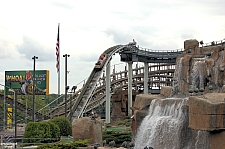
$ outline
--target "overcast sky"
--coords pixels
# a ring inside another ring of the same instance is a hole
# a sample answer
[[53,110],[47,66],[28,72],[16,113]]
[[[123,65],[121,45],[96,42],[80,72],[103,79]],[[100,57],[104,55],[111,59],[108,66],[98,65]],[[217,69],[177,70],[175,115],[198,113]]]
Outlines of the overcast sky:
[[[72,0],[0,0],[0,84],[4,84],[4,80],[5,71],[24,70],[33,70],[33,62],[32,58],[34,55],[39,57],[36,63],[36,70],[50,70],[50,93],[57,93],[57,82],[55,46],[56,44],[58,23],[60,23],[61,77],[61,93],[64,93],[65,58],[62,57],[63,54],[70,54],[68,61],[68,69],[70,72],[68,75],[68,85],[72,86],[77,84],[89,76],[100,54],[107,49],[118,44],[126,44],[134,38],[139,46],[142,47],[157,50],[167,50],[182,49],[184,40],[193,39],[202,40],[206,42],[221,40],[225,38],[225,0],[173,0],[115,0],[111,1],[103,0],[84,0],[80,1]],[[112,65],[120,63],[118,54],[113,60]]]

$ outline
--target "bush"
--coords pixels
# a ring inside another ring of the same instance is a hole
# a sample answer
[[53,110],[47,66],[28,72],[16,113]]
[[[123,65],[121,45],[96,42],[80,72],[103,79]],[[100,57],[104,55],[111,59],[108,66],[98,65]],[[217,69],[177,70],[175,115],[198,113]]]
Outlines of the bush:
[[28,123],[25,129],[24,138],[24,143],[38,143],[53,142],[57,140],[59,140],[60,135],[59,134],[59,130],[58,126],[50,122],[44,121],[46,122],[32,122]]
[[57,138],[60,138],[60,128],[55,124],[51,122],[48,122],[50,126],[51,134],[51,138],[56,138],[56,139],[51,140],[53,141],[57,141],[58,139]]
[[107,131],[103,132],[102,140],[103,139],[104,141],[105,139],[108,144],[109,142],[114,140],[117,144],[123,143],[125,141],[131,141],[133,136],[133,132],[124,132],[110,131]]
[[204,88],[200,88],[199,90],[200,92],[204,92]]
[[209,85],[208,88],[210,90],[214,89],[213,88],[212,85]]
[[193,93],[193,89],[189,89],[189,93]]
[[49,144],[44,144],[37,147],[37,149],[78,149],[80,147],[87,147],[89,144],[90,140],[86,139],[84,140],[79,140],[75,141],[72,143],[63,143],[59,142],[61,143]]
[[128,127],[131,126],[132,122],[131,119],[127,119],[123,120],[119,121],[118,120],[117,125],[121,125],[119,126],[124,125]]
[[57,125],[58,125],[58,126],[60,129],[60,134],[61,136],[65,136],[72,135],[72,126],[70,122],[67,118],[63,117],[55,117],[57,118],[53,118],[53,119],[49,121],[52,122]]
[[198,93],[199,91],[198,87],[197,89],[196,87],[194,90],[195,93]]
[[87,144],[89,144],[91,140],[90,139],[86,139],[84,140],[77,140],[73,142],[73,145],[77,147],[85,147],[89,145]]
[[210,56],[211,56],[211,53],[209,52],[205,55]]

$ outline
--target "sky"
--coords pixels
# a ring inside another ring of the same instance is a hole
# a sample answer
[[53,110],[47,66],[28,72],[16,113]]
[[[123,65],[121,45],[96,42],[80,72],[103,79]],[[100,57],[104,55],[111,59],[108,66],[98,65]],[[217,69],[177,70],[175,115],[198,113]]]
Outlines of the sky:
[[[56,69],[56,46],[58,23],[60,23],[60,93],[64,93],[65,77],[65,58],[61,55],[69,54],[67,62],[68,71],[67,80],[69,86],[77,85],[84,80],[88,78],[100,54],[112,46],[128,44],[134,38],[140,47],[156,50],[169,50],[182,49],[185,40],[192,39],[202,40],[205,42],[219,41],[225,38],[225,0],[157,0],[115,0],[111,1],[103,0],[84,0],[80,1],[74,0],[0,0],[0,84],[4,84],[5,80],[5,71],[28,70],[33,70],[33,62],[32,57],[37,55],[36,66],[36,70],[50,70],[50,93],[58,93],[58,75]],[[112,60],[111,65],[115,65],[117,71],[124,68],[125,63],[120,61],[118,53]]]

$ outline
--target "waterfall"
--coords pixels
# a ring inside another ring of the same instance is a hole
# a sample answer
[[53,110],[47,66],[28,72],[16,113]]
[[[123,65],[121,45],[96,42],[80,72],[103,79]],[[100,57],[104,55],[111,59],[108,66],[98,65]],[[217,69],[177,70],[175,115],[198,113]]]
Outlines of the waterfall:
[[204,131],[200,131],[200,129],[197,133],[197,135],[195,145],[195,149],[208,149],[209,147],[209,141],[207,141],[209,136],[207,135],[209,135],[208,132]]
[[197,137],[193,139],[192,130],[188,128],[188,98],[168,98],[164,99],[158,99],[152,100],[151,104],[149,108],[149,112],[147,116],[143,120],[137,131],[135,138],[135,149],[142,149],[147,146],[156,149],[205,149],[201,146],[207,141],[207,135],[203,133],[203,131],[199,132]]
[[181,67],[182,68],[183,57],[181,58],[179,59],[181,60],[179,60],[174,73],[173,84],[173,90],[175,93],[178,92],[178,83],[180,79],[181,69],[182,71]]
[[206,73],[206,66],[204,61],[196,61],[193,66],[191,75],[192,77],[192,87],[193,89],[198,88],[198,89],[203,88],[204,88],[204,80]]
[[198,65],[199,61],[195,62],[193,67],[191,75],[192,77],[192,87],[193,89],[198,88],[198,85],[200,81],[199,80],[199,66]]

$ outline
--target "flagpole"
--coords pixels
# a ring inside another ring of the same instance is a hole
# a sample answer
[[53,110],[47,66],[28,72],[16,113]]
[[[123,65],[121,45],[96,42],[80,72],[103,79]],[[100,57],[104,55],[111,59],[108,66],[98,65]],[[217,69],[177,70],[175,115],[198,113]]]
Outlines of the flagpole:
[[[57,43],[57,47],[55,48],[58,48],[58,51],[55,52],[58,54],[57,57],[57,65],[58,63],[57,67],[58,79],[58,97],[60,96],[60,37],[59,39],[60,35],[60,31],[59,33],[60,25],[60,23],[58,23],[58,28]],[[58,103],[59,103],[59,99],[58,99]]]
[[[60,46],[59,46],[58,96],[60,96]],[[59,38],[59,45],[60,45],[60,38]],[[60,28],[60,23],[58,24]],[[59,36],[60,34],[59,34],[59,31],[58,32],[59,35],[58,36]],[[58,29],[58,30],[60,30]],[[59,103],[59,102],[58,102]]]

